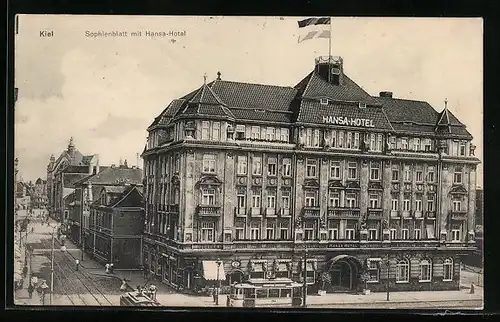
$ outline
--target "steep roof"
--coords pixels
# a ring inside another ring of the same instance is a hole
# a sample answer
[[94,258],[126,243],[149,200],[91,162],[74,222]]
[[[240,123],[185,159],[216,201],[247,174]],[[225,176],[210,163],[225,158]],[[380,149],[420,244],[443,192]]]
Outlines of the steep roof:
[[88,177],[83,181],[79,184],[86,183],[99,184],[101,185],[106,184],[110,185],[115,184],[127,183],[134,184],[142,184],[142,170],[138,168],[133,168],[120,166],[118,167],[111,167],[101,170],[98,174]]
[[119,196],[107,205],[114,208],[117,207],[143,207],[144,198],[142,194],[136,186],[128,186]]

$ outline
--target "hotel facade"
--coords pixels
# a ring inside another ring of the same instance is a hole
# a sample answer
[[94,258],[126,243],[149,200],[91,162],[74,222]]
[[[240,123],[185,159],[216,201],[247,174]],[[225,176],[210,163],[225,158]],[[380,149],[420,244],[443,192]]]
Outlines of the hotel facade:
[[440,113],[425,102],[392,98],[392,92],[381,92],[377,98],[368,94],[345,74],[342,57],[318,57],[313,70],[293,88],[226,81],[220,77],[179,99],[173,100],[148,128],[149,136],[143,155],[144,175],[145,219],[142,254],[143,264],[162,281],[186,291],[196,291],[213,283],[217,261],[222,285],[253,278],[287,277],[301,282],[305,275],[309,292],[317,292],[328,273],[327,292],[354,292],[362,286],[360,276],[369,276],[368,288],[373,291],[434,290],[458,290],[461,258],[474,251],[476,167],[479,161],[474,155],[472,137],[461,122],[445,107]]

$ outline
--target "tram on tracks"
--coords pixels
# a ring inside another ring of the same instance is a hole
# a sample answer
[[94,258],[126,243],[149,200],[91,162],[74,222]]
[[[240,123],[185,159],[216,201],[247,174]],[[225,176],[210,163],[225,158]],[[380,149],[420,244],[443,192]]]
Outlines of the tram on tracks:
[[128,292],[120,297],[120,306],[132,306],[153,307],[158,307],[162,305],[155,299],[153,294],[145,290],[137,290],[132,292]]
[[275,279],[250,279],[246,282],[233,284],[230,288],[229,301],[229,307],[296,307],[302,305],[303,285],[295,282],[287,278],[277,278]]

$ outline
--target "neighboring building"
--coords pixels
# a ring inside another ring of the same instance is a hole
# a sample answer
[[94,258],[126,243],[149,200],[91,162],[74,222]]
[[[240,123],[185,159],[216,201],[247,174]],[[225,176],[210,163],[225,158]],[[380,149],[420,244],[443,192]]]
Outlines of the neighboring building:
[[[125,184],[134,184],[142,187],[142,170],[133,166],[129,167],[126,160],[124,164],[108,166],[100,166],[97,162],[96,169],[96,173],[85,177],[75,183],[75,192],[76,198],[75,207],[71,217],[71,222],[70,237],[75,243],[82,244],[82,236],[89,236],[89,226],[90,206],[95,200],[103,186],[122,186]],[[89,251],[88,245],[84,245],[86,250]]]
[[36,181],[34,186],[31,200],[33,208],[40,208],[46,205],[47,203],[46,181],[40,178],[39,177]]
[[24,182],[17,182],[16,185],[16,205],[21,209],[27,209],[29,206],[31,202],[31,190],[29,184],[28,184]]
[[[148,128],[149,138],[143,155],[144,161],[146,212],[143,252],[144,265],[163,281],[192,291],[211,283],[203,278],[218,257],[223,262],[224,284],[249,278],[289,277],[301,281],[305,270],[310,291],[315,292],[320,284],[319,272],[329,272],[333,282],[328,291],[349,292],[358,289],[362,271],[370,274],[369,288],[373,291],[385,291],[388,282],[392,291],[428,290],[459,290],[460,259],[474,250],[474,225],[477,158],[467,129],[446,107],[439,113],[426,102],[392,98],[391,92],[381,92],[379,97],[372,97],[343,73],[343,60],[339,57],[317,58],[314,70],[294,87],[285,87],[227,81],[218,78],[179,99],[173,100]],[[307,249],[307,261],[302,262]]]
[[481,188],[477,188],[476,191],[476,201],[475,220],[476,226],[483,226],[484,206],[484,190]]
[[67,150],[63,151],[57,160],[52,155],[47,170],[47,192],[50,211],[50,215],[66,225],[69,215],[69,210],[64,207],[63,199],[71,192],[70,189],[74,190],[74,183],[79,180],[95,172],[95,167],[98,162],[98,155],[83,156],[76,148],[71,137]]
[[89,230],[89,236],[87,239],[87,245],[92,251],[91,253],[93,257],[102,263],[114,263],[114,267],[118,269],[125,269],[138,268],[141,264],[140,252],[141,248],[144,210],[143,206],[144,204],[143,196],[137,186],[128,184],[120,186],[103,186],[97,196],[97,200],[90,206],[91,212]]

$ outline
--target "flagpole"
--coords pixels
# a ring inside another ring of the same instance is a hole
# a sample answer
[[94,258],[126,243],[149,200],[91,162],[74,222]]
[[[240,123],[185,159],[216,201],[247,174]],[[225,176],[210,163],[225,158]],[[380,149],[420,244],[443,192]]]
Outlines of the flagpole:
[[331,52],[331,45],[332,29],[332,17],[330,17],[330,26],[329,41],[329,60],[330,62]]

